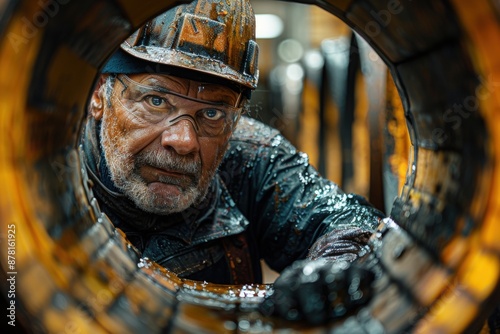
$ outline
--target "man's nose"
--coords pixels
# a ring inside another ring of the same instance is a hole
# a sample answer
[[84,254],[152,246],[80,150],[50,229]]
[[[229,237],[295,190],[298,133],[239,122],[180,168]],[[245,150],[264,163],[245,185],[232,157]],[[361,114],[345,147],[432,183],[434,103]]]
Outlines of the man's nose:
[[176,151],[179,155],[185,155],[199,151],[199,143],[197,134],[195,129],[195,125],[189,119],[184,119],[172,124],[164,129],[162,134],[161,141],[162,146],[166,148],[170,147]]

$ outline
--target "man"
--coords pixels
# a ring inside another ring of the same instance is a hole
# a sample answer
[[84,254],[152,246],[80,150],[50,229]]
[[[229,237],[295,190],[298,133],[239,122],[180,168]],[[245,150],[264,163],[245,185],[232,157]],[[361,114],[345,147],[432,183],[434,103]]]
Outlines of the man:
[[346,261],[354,261],[363,248],[382,215],[359,196],[345,194],[333,183],[324,179],[310,166],[306,155],[299,152],[275,130],[242,115],[248,108],[251,91],[257,87],[258,72],[257,68],[258,48],[254,37],[255,19],[248,0],[227,1],[199,0],[189,4],[176,7],[149,22],[130,37],[110,59],[91,97],[82,145],[88,171],[94,182],[94,191],[102,209],[143,255],[185,278],[216,283],[237,284],[262,282],[261,259],[278,272],[290,268],[276,283],[274,297],[269,299],[265,309],[293,320],[305,319],[317,324],[342,313],[331,313],[333,303],[320,294],[312,307],[305,307],[307,296],[296,297],[296,290],[290,288],[289,281],[303,280],[310,285],[310,277],[304,274],[304,267],[324,274],[316,283],[322,287],[325,272],[333,273],[341,281]]

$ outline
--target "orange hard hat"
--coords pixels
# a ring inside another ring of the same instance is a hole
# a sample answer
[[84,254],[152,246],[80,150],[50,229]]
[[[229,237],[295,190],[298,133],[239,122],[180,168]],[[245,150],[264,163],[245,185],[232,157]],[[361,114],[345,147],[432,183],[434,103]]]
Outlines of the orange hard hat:
[[196,73],[205,74],[228,81],[248,89],[255,89],[258,81],[258,57],[259,49],[255,39],[255,16],[252,8],[248,0],[198,0],[191,3],[177,6],[149,21],[139,29],[121,44],[121,49],[129,55],[145,61],[177,68],[177,74],[179,69],[187,69]]

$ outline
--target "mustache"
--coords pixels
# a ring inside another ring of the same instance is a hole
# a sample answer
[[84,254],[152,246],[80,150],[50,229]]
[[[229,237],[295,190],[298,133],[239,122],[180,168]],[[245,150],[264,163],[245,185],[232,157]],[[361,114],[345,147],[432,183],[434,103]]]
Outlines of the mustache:
[[165,151],[149,151],[145,152],[142,152],[137,156],[136,161],[137,165],[146,164],[156,168],[171,171],[177,173],[183,174],[191,178],[194,182],[198,182],[201,174],[201,161],[197,160],[190,156],[185,156],[175,155]]

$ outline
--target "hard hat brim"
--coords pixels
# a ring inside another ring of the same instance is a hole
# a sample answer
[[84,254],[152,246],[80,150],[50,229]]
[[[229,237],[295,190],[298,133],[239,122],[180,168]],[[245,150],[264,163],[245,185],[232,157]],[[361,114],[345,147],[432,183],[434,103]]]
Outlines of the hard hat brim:
[[156,63],[151,61],[133,56],[119,48],[111,56],[100,71],[103,74],[135,74],[150,73],[174,76],[192,80],[221,84],[230,88],[236,91],[242,91],[245,97],[249,98],[252,89],[247,86],[241,86],[240,84],[222,77],[216,77],[211,73],[207,73],[199,71],[173,66],[169,64]]
[[193,54],[189,54],[185,52],[173,49],[166,49],[162,47],[147,46],[129,47],[124,42],[121,47],[124,51],[132,56],[149,62],[155,64],[153,68],[150,68],[151,72],[155,72],[155,67],[165,65],[198,72],[206,75],[215,76],[253,90],[257,87],[258,75],[246,75],[236,71],[219,60]]

